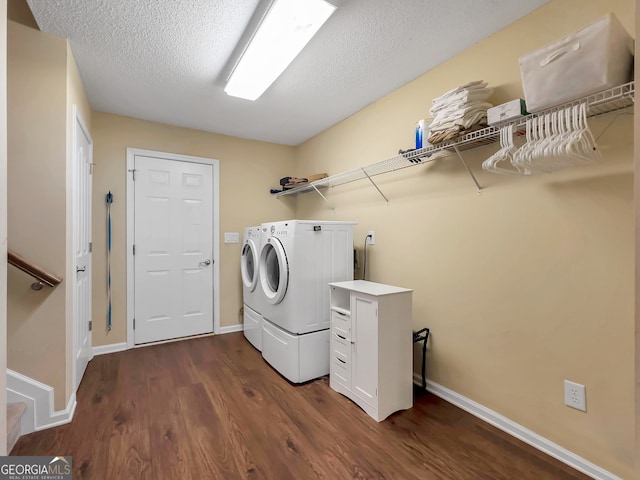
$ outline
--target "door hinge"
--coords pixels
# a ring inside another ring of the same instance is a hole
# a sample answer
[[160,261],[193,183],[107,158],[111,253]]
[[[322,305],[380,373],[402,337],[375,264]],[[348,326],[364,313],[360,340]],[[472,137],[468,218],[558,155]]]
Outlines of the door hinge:
[[89,323],[89,331],[92,331],[92,321],[87,322]]
[[93,173],[95,163],[89,163],[89,174],[92,175]]
[[133,254],[135,257],[135,244],[133,244]]
[[133,318],[133,328],[135,331],[135,318]]
[[134,182],[135,180],[135,176],[136,170],[135,168],[133,169],[129,169],[128,171],[132,173],[132,178]]
[[89,242],[89,253],[92,253],[92,242]]

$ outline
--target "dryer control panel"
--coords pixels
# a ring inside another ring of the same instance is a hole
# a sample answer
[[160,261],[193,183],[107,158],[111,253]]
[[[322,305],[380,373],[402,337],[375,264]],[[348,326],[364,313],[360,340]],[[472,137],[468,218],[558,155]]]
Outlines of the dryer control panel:
[[288,223],[283,223],[281,224],[274,224],[270,226],[269,232],[272,236],[276,236],[281,237],[288,236],[290,233],[290,228]]

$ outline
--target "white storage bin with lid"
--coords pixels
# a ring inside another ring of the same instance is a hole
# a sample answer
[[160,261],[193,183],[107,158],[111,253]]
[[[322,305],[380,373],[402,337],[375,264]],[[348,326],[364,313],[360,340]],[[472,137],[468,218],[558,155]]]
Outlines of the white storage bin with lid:
[[634,41],[612,12],[594,23],[538,50],[522,56],[519,60],[525,100],[529,112],[536,112],[629,82],[632,78]]

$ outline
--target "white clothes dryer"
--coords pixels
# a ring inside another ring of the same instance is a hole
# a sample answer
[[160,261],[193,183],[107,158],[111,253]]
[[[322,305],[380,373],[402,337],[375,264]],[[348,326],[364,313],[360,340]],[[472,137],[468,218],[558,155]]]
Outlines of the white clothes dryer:
[[245,228],[240,260],[242,281],[243,285],[243,302],[244,306],[243,325],[244,334],[248,341],[258,350],[262,350],[262,316],[260,312],[263,297],[258,286],[259,276],[259,257],[261,246],[261,228],[258,226]]
[[329,282],[353,280],[353,222],[344,222],[305,220],[291,220],[262,224],[262,246],[259,261],[259,288],[263,296],[262,313],[263,321],[262,350],[263,358],[284,376],[294,383],[304,382],[329,373]]

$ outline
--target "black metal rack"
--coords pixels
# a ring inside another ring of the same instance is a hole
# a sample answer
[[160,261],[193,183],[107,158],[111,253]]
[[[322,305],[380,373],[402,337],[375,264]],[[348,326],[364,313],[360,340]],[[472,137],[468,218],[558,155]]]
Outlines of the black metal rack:
[[426,350],[428,338],[430,333],[429,328],[426,327],[417,331],[413,331],[413,342],[416,343],[423,341],[422,352],[422,367],[421,371],[422,377],[422,388],[426,390]]

